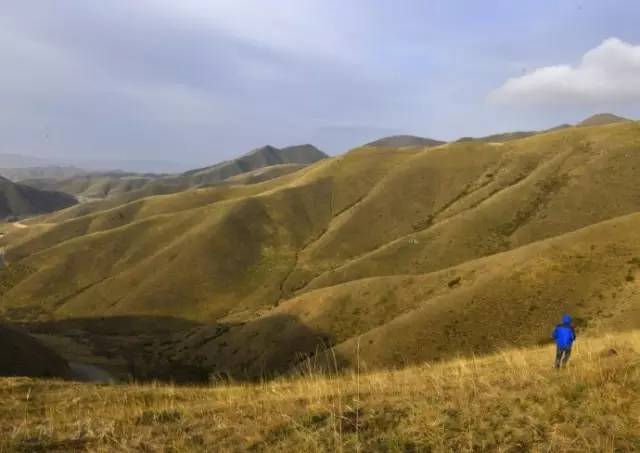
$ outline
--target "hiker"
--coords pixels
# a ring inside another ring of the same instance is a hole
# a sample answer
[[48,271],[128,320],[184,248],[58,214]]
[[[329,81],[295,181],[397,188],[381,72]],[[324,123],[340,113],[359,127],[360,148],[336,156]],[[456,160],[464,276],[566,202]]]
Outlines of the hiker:
[[553,332],[552,337],[556,342],[557,347],[555,363],[555,368],[564,367],[569,359],[571,352],[572,345],[576,338],[575,331],[571,324],[572,320],[568,313],[562,316],[562,323],[556,326]]

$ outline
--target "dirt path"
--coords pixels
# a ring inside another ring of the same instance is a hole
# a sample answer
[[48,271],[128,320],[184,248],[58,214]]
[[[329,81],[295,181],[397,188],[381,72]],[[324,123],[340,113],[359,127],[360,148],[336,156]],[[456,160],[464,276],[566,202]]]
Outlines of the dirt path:
[[28,228],[28,225],[26,225],[20,222],[16,222],[12,223],[12,227],[13,226],[20,229],[27,228]]

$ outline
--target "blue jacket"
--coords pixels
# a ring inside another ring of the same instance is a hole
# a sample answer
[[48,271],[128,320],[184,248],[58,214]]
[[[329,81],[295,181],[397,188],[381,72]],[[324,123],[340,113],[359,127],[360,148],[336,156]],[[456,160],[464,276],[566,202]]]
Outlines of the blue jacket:
[[557,347],[563,349],[570,348],[572,344],[576,338],[575,332],[571,324],[571,318],[566,315],[563,319],[563,323],[556,326],[553,332],[552,337],[556,342]]

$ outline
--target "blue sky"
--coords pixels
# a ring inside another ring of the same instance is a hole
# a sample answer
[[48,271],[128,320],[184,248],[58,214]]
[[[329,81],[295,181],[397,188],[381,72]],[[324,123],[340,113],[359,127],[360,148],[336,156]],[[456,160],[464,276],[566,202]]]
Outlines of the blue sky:
[[408,133],[442,139],[512,130],[544,128],[579,119],[604,110],[640,119],[640,1],[530,1],[216,0],[113,0],[106,2],[80,2],[73,0],[22,0],[2,5],[0,26],[0,151],[47,157],[170,160],[203,165],[225,159],[267,143],[277,146],[311,142],[333,154],[384,135]]

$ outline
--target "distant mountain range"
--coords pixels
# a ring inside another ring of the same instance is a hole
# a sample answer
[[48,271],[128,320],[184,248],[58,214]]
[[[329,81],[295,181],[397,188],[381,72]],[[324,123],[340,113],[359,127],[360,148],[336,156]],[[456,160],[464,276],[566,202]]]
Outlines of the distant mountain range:
[[122,172],[90,173],[60,179],[54,178],[39,178],[24,180],[24,183],[40,189],[62,191],[87,200],[97,199],[134,192],[141,196],[169,193],[193,187],[222,183],[237,176],[262,169],[280,167],[277,171],[263,172],[260,176],[251,178],[255,181],[262,181],[269,178],[283,175],[328,157],[327,155],[312,145],[304,144],[280,149],[269,145],[253,150],[235,159],[210,166],[192,170],[176,175],[139,174]]
[[44,179],[48,178],[59,179],[68,178],[86,174],[88,171],[72,166],[67,166],[50,165],[46,166],[22,167],[15,168],[15,167],[4,168],[0,167],[0,175],[13,181],[19,181],[31,179]]
[[211,166],[193,170],[183,173],[182,176],[190,179],[192,184],[210,184],[220,182],[237,175],[270,166],[286,164],[302,164],[307,165],[328,157],[326,154],[314,146],[309,144],[290,146],[281,149],[268,145],[253,150],[238,158]]
[[19,168],[42,167],[57,165],[56,161],[32,156],[13,153],[0,153],[0,169],[9,168]]
[[[392,147],[396,148],[409,147],[432,147],[441,145],[446,143],[446,142],[429,138],[411,135],[394,135],[375,140],[364,145],[370,147]],[[484,142],[501,143],[528,137],[542,133],[555,131],[575,126],[569,124],[563,124],[549,129],[538,131],[518,131],[493,134],[481,137],[462,137],[455,142]],[[596,114],[576,124],[575,127],[584,126],[590,126],[610,124],[621,122],[631,121],[632,120],[608,113]]]
[[545,130],[537,131],[521,131],[501,133],[476,138],[472,137],[464,137],[456,141],[460,142],[475,141],[479,142],[496,143],[502,143],[532,136],[544,133],[551,132],[573,127],[588,126],[611,124],[622,122],[632,121],[631,120],[608,113],[599,114],[593,115],[578,123],[574,126],[570,124],[562,124]]

